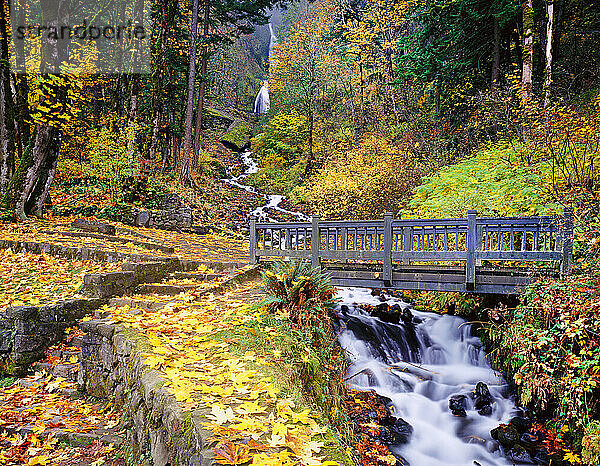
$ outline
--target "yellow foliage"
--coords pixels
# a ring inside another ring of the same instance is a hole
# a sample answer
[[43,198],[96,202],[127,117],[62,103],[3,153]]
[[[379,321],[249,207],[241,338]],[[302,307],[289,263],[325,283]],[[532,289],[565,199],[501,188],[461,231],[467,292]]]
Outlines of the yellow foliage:
[[380,218],[385,211],[398,212],[408,197],[412,183],[418,179],[418,172],[409,154],[401,150],[379,134],[368,134],[359,147],[331,160],[303,192],[304,197],[311,203],[316,212],[329,219],[359,219]]

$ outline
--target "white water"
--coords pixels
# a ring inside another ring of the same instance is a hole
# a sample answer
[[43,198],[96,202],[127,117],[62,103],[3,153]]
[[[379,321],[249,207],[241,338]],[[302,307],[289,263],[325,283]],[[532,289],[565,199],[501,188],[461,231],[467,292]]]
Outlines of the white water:
[[[270,97],[268,85],[268,81],[264,81],[255,99],[254,108],[254,113],[257,115],[262,115],[267,114],[270,108]],[[269,27],[270,37],[268,53],[269,65],[270,69],[274,67],[273,56],[278,40],[275,34],[272,23],[269,23]]]
[[269,215],[269,210],[273,210],[296,217],[300,221],[309,221],[308,217],[301,213],[288,210],[279,205],[285,200],[285,197],[280,195],[269,195],[262,193],[253,187],[243,184],[241,181],[249,175],[258,172],[259,168],[250,151],[246,151],[240,154],[242,161],[246,167],[245,171],[238,176],[227,179],[223,179],[222,181],[251,193],[261,196],[265,199],[266,204],[257,208],[248,215],[257,218],[258,221],[263,222],[274,220]]
[[268,55],[270,66],[272,66],[272,65],[271,61],[274,53],[274,50],[277,44],[278,40],[277,36],[275,34],[272,23],[269,23],[270,38],[269,49],[269,55]]
[[[351,387],[361,390],[372,390],[392,400],[394,415],[407,421],[415,429],[409,444],[393,448],[394,453],[400,454],[413,466],[483,465],[481,466],[513,464],[500,454],[496,442],[491,439],[490,430],[502,423],[507,423],[516,413],[516,407],[508,395],[508,388],[503,378],[491,368],[479,338],[471,336],[471,327],[462,318],[410,310],[420,322],[412,326],[389,324],[371,316],[353,303],[377,305],[382,301],[371,295],[369,289],[341,288],[337,294],[349,308],[346,313],[339,310],[341,325],[338,339],[352,361],[348,382]],[[474,409],[472,400],[468,396],[480,381],[486,383],[494,400],[491,416],[482,416]],[[467,418],[454,417],[448,407],[448,398],[458,394],[468,395]],[[372,338],[358,339],[353,330],[367,329]],[[389,298],[387,304],[398,304],[404,309],[411,306],[395,298]]]
[[255,100],[254,109],[254,113],[257,115],[263,115],[269,112],[270,106],[270,97],[268,89],[268,85],[266,80],[263,85],[260,89],[258,94]]

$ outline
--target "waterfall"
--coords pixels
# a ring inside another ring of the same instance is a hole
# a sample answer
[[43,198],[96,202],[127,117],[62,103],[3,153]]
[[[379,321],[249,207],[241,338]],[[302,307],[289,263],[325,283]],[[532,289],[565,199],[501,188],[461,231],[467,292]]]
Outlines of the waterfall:
[[[343,288],[337,293],[344,304],[338,307],[339,328],[338,338],[351,361],[348,382],[351,388],[359,390],[373,390],[391,400],[394,415],[409,423],[415,429],[408,444],[391,447],[392,452],[403,457],[412,466],[480,465],[484,466],[512,464],[500,452],[498,442],[491,439],[490,430],[502,423],[508,423],[517,410],[509,395],[506,381],[490,367],[480,339],[472,334],[470,325],[459,317],[416,311],[398,299],[387,296],[372,296],[369,289]],[[486,392],[484,406],[478,393]],[[368,313],[365,304],[376,308]],[[456,411],[451,412],[449,405]]]
[[268,55],[269,61],[270,63],[276,46],[278,41],[278,40],[277,36],[275,34],[272,23],[269,23],[270,38],[269,49],[269,53]]
[[270,99],[268,87],[268,82],[264,81],[255,100],[254,109],[254,113],[257,115],[263,115],[269,112],[270,106]]

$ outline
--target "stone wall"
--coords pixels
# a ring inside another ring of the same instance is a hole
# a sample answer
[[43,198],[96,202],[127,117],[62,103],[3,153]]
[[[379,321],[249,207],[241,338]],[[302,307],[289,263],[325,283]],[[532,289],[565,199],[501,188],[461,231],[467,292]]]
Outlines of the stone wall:
[[[207,466],[212,464],[212,451],[206,441],[210,434],[200,425],[204,417],[202,411],[185,412],[164,386],[166,381],[159,372],[144,366],[143,353],[149,344],[143,336],[108,320],[94,320],[80,323],[80,328],[86,333],[84,337],[78,377],[79,387],[90,395],[113,399],[116,406],[124,413],[127,442],[141,466]],[[144,454],[149,452],[152,459],[144,459]]]
[[134,225],[140,227],[155,228],[169,230],[182,230],[191,229],[193,222],[193,213],[191,208],[187,207],[183,207],[173,210],[146,210],[135,213]]
[[62,341],[65,335],[65,329],[77,325],[78,321],[89,312],[102,306],[107,301],[100,299],[73,299],[50,305],[38,307],[32,306],[9,307],[4,313],[0,313],[0,373],[19,376],[25,374],[32,363],[43,358],[44,352],[47,348]]

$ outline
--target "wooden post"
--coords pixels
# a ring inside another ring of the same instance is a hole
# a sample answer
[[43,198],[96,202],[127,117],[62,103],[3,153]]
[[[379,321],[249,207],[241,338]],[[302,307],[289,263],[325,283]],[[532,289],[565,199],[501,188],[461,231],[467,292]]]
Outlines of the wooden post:
[[250,264],[253,265],[258,262],[256,254],[256,218],[252,217],[250,220]]
[[[341,231],[341,244],[340,246],[342,251],[344,251],[344,252],[348,250],[348,235],[347,228],[342,226]],[[343,263],[347,263],[349,261],[346,259],[341,259],[342,264]]]
[[[403,227],[403,251],[408,252],[412,251],[413,247],[413,227],[409,226]],[[405,265],[410,265],[410,259],[404,258],[402,263]]]
[[466,270],[465,285],[467,291],[473,291],[475,288],[475,270],[476,264],[475,259],[476,243],[477,211],[473,210],[468,210],[468,227],[466,241]]
[[383,276],[384,286],[391,287],[392,275],[392,237],[393,233],[392,226],[393,217],[391,212],[386,212],[384,215],[384,240],[383,263]]
[[572,264],[573,232],[573,223],[574,211],[572,207],[566,207],[564,210],[564,219],[562,231],[562,246],[563,258],[561,262],[561,275],[565,276],[571,274]]
[[320,268],[320,257],[319,259],[320,251],[320,243],[319,224],[320,218],[317,214],[312,217],[311,249],[312,268]]

